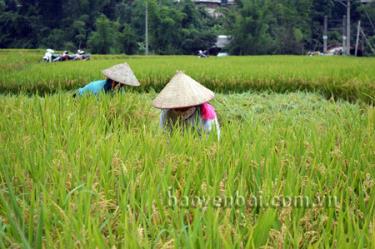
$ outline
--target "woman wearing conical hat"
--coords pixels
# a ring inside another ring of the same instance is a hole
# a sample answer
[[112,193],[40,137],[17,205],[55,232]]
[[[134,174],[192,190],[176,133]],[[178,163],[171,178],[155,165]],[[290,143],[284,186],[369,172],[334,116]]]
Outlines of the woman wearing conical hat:
[[219,140],[220,138],[220,129],[215,109],[207,102],[214,98],[214,93],[187,75],[181,72],[177,72],[177,73],[153,101],[153,106],[162,110],[160,116],[160,124],[161,128],[171,131],[177,123],[182,128],[192,127],[196,129],[200,132],[210,133],[210,132],[215,129]]
[[77,93],[75,94],[82,95],[89,93],[96,95],[102,92],[108,93],[113,92],[120,89],[125,85],[134,86],[138,86],[140,85],[138,81],[133,72],[127,63],[119,64],[104,70],[102,72],[107,79],[103,80],[99,80],[90,82],[90,83],[83,87],[78,89]]

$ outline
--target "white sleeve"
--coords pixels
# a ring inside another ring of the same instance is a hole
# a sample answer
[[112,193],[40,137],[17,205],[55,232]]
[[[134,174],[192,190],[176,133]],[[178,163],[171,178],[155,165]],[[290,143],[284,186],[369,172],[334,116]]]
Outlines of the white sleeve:
[[215,118],[214,123],[215,121],[217,135],[218,139],[218,141],[220,141],[220,137],[221,133],[220,126],[217,118]]
[[166,122],[167,110],[163,109],[160,114],[160,118],[159,125],[161,129],[164,129],[165,127]]
[[[220,138],[220,133],[221,135],[220,126],[217,118],[216,118],[212,120],[203,121],[203,129],[207,134],[211,132],[213,128],[215,129],[217,134],[218,140],[219,142]],[[214,126],[216,127],[213,127]]]

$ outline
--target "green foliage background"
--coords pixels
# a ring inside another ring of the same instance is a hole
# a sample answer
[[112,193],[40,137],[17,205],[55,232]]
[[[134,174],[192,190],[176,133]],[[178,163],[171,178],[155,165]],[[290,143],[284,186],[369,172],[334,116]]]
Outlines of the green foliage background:
[[[225,49],[232,54],[246,55],[253,54],[302,54],[310,50],[322,50],[323,17],[327,14],[329,21],[329,30],[330,46],[341,46],[342,19],[347,10],[335,0],[285,0],[281,1],[263,0],[237,0],[234,5],[222,4],[216,11],[216,17],[209,16],[202,5],[194,3],[190,0],[175,1],[171,0],[69,0],[63,1],[37,0],[0,0],[0,48],[52,48],[62,50],[75,50],[79,48],[87,49],[93,53],[111,53],[144,54],[145,36],[145,7],[147,1],[149,18],[150,51],[155,54],[194,54],[200,49],[207,49],[213,46],[217,35],[230,35],[233,43]],[[375,3],[362,6],[359,1],[353,0],[351,16],[353,24],[361,19],[362,25],[374,47],[373,38],[375,30],[368,18],[375,20]],[[354,43],[356,29],[353,25],[351,37]],[[371,54],[369,47],[365,46],[365,52]]]

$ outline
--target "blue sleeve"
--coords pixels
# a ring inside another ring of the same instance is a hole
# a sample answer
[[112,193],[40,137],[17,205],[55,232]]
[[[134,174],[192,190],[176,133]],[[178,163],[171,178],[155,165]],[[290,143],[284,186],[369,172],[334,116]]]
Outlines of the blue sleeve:
[[97,80],[99,81],[95,81],[91,82],[85,86],[79,89],[78,92],[79,95],[82,95],[86,93],[99,94],[100,92],[106,90],[104,89],[106,82],[106,80]]

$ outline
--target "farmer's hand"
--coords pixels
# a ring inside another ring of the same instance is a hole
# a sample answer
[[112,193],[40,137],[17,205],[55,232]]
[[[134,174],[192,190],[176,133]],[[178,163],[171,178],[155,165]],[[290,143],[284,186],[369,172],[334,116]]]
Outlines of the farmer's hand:
[[114,88],[115,91],[117,91],[121,88],[121,84],[119,82]]

